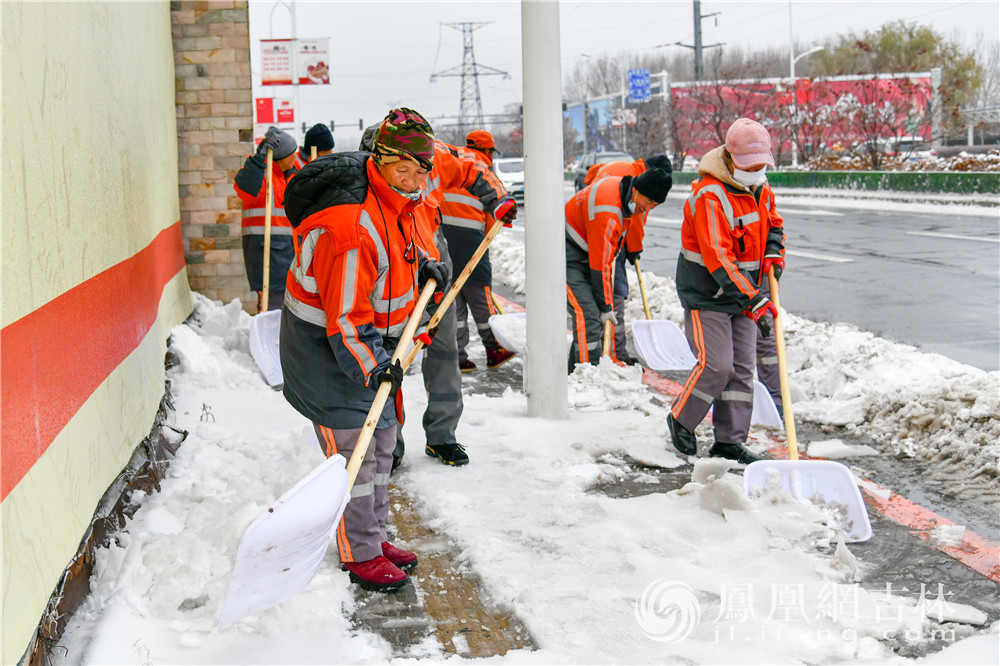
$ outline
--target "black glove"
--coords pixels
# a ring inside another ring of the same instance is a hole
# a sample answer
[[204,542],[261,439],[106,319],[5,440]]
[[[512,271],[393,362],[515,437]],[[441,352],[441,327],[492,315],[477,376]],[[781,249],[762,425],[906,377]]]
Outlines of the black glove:
[[433,279],[436,283],[435,294],[443,293],[447,286],[450,277],[448,266],[442,262],[431,260],[427,260],[418,268],[418,285],[421,291],[428,280]]
[[635,262],[639,259],[641,254],[641,250],[633,252],[627,251],[626,250],[625,255],[626,260],[633,265],[635,265]]
[[404,372],[398,359],[393,363],[380,366],[371,373],[375,379],[376,383],[375,389],[377,390],[383,382],[391,382],[390,396],[394,396],[403,383]]

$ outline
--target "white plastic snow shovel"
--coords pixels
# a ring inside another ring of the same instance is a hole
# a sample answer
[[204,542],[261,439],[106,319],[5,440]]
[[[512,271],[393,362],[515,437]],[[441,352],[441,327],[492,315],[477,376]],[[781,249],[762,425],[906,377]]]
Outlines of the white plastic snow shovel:
[[836,508],[841,513],[841,525],[847,542],[864,542],[871,538],[872,532],[869,516],[856,481],[850,470],[844,464],[827,460],[799,460],[792,405],[788,378],[777,282],[772,271],[768,273],[772,301],[780,313],[773,318],[786,434],[790,460],[764,460],[751,463],[744,471],[744,485],[746,494],[750,496],[766,486],[772,478],[777,480],[780,486],[797,498]]
[[696,360],[691,352],[686,338],[678,325],[668,320],[652,320],[642,274],[638,260],[634,264],[641,293],[646,320],[634,321],[631,328],[633,341],[642,364],[653,371],[690,370],[695,364]]
[[[390,392],[392,382],[382,382],[379,387],[349,462],[339,454],[330,457],[281,497],[249,526],[240,543],[226,599],[223,605],[219,622],[220,629],[237,620],[278,604],[298,594],[312,579],[319,568],[349,500],[351,490]],[[434,280],[428,280],[405,327],[391,361],[401,360],[436,286]]]
[[277,386],[283,382],[279,350],[280,324],[281,310],[268,311],[271,231],[271,225],[273,194],[273,179],[272,175],[273,151],[269,147],[266,160],[265,221],[263,268],[263,288],[260,313],[251,318],[249,337],[251,355],[270,386]]

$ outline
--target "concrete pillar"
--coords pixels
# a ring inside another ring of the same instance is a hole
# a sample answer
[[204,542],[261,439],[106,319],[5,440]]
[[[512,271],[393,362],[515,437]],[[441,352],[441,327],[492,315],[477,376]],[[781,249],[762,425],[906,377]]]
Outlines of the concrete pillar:
[[568,348],[566,336],[565,224],[564,216],[559,3],[542,0],[521,0],[524,117],[525,203],[531,211],[532,222],[526,226],[525,236],[526,278],[526,340],[523,387],[528,399],[528,415],[548,418],[566,418],[568,414],[567,373]]

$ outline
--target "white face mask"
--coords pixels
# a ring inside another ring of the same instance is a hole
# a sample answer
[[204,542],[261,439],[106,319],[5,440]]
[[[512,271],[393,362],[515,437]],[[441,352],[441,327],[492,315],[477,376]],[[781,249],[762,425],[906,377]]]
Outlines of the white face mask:
[[419,189],[413,192],[405,192],[395,187],[390,185],[392,189],[401,195],[412,201],[416,201],[420,199],[421,195],[421,191]]
[[635,213],[636,205],[635,200],[630,200],[627,206],[630,213],[633,214]]
[[764,182],[766,178],[766,172],[767,166],[758,171],[746,171],[734,167],[733,172],[733,179],[738,183],[748,188],[754,187]]

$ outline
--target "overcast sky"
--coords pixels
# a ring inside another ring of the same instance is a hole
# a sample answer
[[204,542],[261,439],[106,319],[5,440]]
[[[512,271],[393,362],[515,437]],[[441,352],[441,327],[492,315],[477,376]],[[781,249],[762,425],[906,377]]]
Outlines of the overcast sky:
[[[297,124],[336,121],[338,150],[359,139],[358,119],[367,125],[381,119],[392,105],[412,106],[433,121],[450,122],[460,109],[460,77],[430,79],[430,75],[461,66],[463,54],[462,31],[445,23],[486,22],[473,33],[476,63],[508,73],[509,77],[479,76],[484,114],[503,113],[504,106],[521,101],[520,1],[404,2],[325,2],[298,0],[294,2],[298,38],[330,37],[331,83],[325,86],[301,86]],[[701,1],[701,14],[721,13],[703,20],[703,44],[719,43],[744,48],[756,45],[788,48],[791,31],[801,51],[836,35],[875,29],[889,21],[902,20],[932,25],[938,33],[969,46],[1000,40],[1000,3],[994,0],[940,2],[927,0],[854,2],[814,0]],[[689,0],[661,0],[654,2],[560,2],[562,70],[565,76],[585,54],[611,59],[651,50],[660,44],[693,43],[693,3]],[[259,87],[259,39],[291,37],[290,4],[250,0],[250,29],[255,97],[292,97],[292,87]]]

